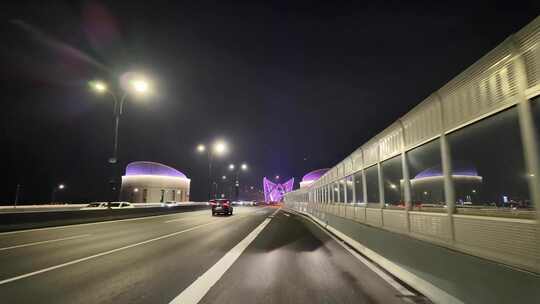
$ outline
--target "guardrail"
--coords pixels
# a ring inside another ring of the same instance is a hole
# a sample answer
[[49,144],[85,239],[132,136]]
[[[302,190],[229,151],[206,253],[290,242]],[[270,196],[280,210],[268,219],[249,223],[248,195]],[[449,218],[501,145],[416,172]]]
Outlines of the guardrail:
[[150,207],[140,208],[118,209],[86,210],[71,210],[40,212],[2,213],[0,213],[0,232],[49,227],[63,225],[68,225],[125,219],[175,213],[209,209],[209,206],[205,203],[190,203],[172,207]]

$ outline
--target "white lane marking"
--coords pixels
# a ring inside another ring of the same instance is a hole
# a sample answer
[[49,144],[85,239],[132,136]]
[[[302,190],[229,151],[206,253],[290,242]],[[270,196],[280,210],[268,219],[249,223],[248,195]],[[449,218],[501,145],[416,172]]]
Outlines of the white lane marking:
[[277,209],[271,216],[267,218],[241,241],[227,253],[215,264],[189,286],[170,302],[169,304],[197,304],[206,294],[210,289],[224,274],[240,256],[243,252],[262,231],[268,224],[271,220],[271,217],[277,213],[280,209]]
[[396,289],[399,293],[405,296],[413,296],[416,295],[395,280],[395,279],[382,270],[372,262],[367,259],[346,245],[345,245],[343,241],[339,239],[329,232],[318,225],[310,218],[306,217],[310,220],[325,233],[329,236],[337,243],[343,248],[365,265],[390,285]]
[[[111,223],[122,222],[142,220],[170,216],[175,216],[184,214],[192,212],[208,212],[208,210],[198,210],[196,211],[188,211],[176,213],[160,215],[142,217],[123,219],[119,220],[105,221],[78,224],[48,227],[29,229],[13,231],[5,232],[0,232],[0,236],[5,235],[23,233],[27,232],[31,232],[45,230],[51,230],[67,228],[74,227],[86,226]],[[189,218],[188,216],[183,218]]]
[[209,216],[205,214],[203,215],[198,215],[189,217],[185,217],[169,220],[163,222],[165,223],[169,223],[173,222],[182,221],[188,219],[196,218],[201,217],[207,217]]
[[85,234],[81,235],[77,235],[69,237],[62,238],[49,240],[35,242],[23,244],[0,248],[0,251],[3,251],[18,248],[31,246],[56,242],[86,237],[92,235],[90,234]]
[[[43,273],[75,264],[85,261],[114,253],[120,251],[153,242],[178,235],[187,232],[206,226],[227,221],[227,219],[225,220],[215,221],[199,225],[186,229],[147,240],[118,248],[96,254],[64,263],[39,270],[21,275],[2,280],[0,281],[0,285],[19,280],[25,278],[37,275]],[[242,218],[247,216],[232,218],[232,220]]]

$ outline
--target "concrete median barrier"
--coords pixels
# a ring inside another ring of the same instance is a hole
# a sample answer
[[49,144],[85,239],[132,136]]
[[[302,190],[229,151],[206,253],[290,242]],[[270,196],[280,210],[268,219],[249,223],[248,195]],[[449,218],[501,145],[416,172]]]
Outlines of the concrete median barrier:
[[186,205],[182,205],[171,207],[153,207],[124,209],[82,210],[57,211],[39,212],[11,213],[0,213],[0,232],[14,231],[18,230],[39,228],[97,222],[143,217],[194,211],[209,209],[210,207],[203,203],[197,204],[193,204]]

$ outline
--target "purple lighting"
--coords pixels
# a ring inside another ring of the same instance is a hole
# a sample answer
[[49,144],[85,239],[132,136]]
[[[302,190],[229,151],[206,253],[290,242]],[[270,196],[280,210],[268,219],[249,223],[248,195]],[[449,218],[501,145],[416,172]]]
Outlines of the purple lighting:
[[317,180],[329,170],[330,169],[326,168],[324,169],[320,169],[312,171],[303,176],[302,181],[303,182],[312,182]]
[[187,176],[181,172],[173,168],[159,163],[146,161],[137,161],[131,163],[127,165],[125,174],[126,176],[145,175],[168,176],[172,177],[187,178]]
[[[477,170],[473,166],[460,162],[456,162],[453,166],[451,175],[468,176],[478,176]],[[418,179],[431,177],[435,177],[442,176],[443,174],[441,166],[435,166],[424,170],[417,174],[413,179]]]
[[294,178],[289,179],[287,182],[281,183],[274,183],[265,177],[264,176],[263,182],[263,186],[265,198],[265,202],[281,202],[285,193],[292,191],[294,183]]

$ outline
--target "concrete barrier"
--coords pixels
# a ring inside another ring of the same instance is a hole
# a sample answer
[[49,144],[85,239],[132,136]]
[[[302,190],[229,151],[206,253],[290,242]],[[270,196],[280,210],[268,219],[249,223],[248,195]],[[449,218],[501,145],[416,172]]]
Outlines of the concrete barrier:
[[0,213],[0,232],[49,227],[64,225],[68,225],[116,220],[159,215],[193,211],[209,209],[210,207],[203,203],[193,203],[172,207],[156,207],[136,208],[122,209],[84,210],[53,211],[43,212],[7,213]]

